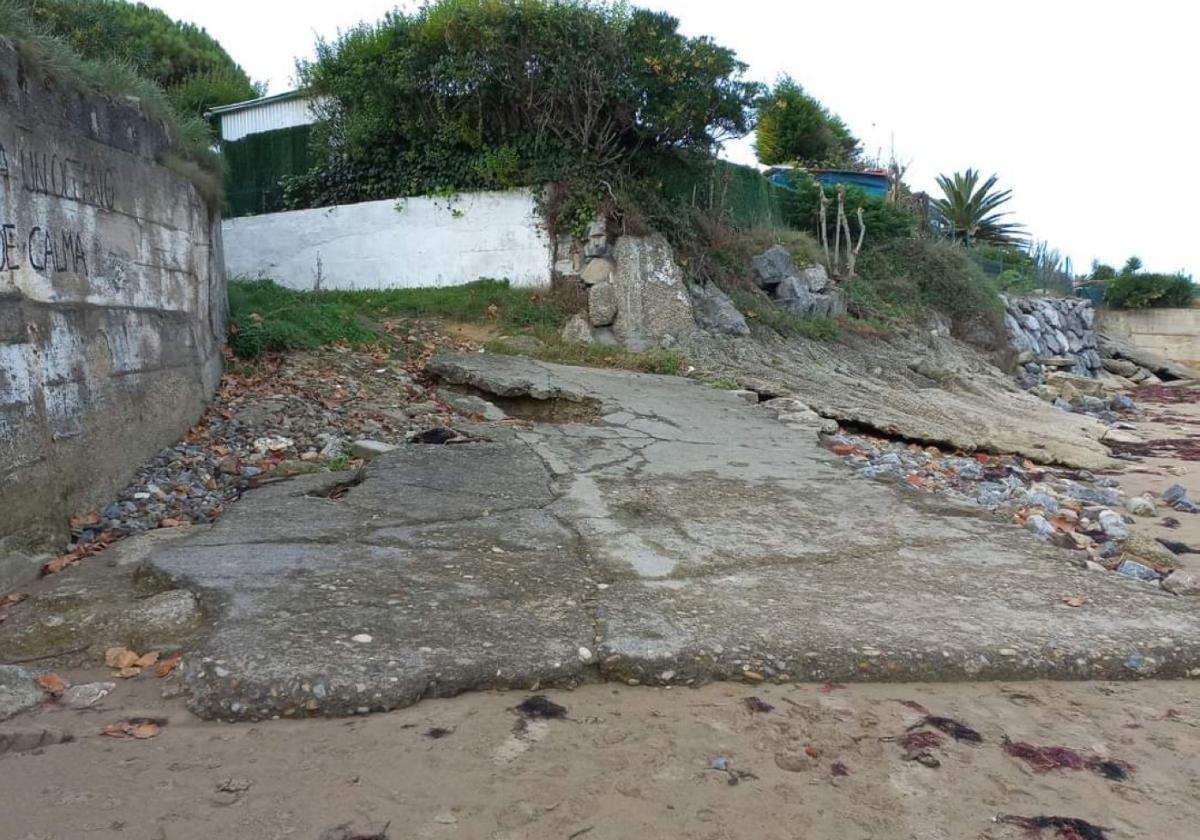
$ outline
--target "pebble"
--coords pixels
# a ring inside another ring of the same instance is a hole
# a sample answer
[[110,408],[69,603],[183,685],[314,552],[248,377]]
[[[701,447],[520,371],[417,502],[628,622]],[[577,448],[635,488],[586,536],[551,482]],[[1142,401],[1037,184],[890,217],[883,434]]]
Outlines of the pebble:
[[1143,564],[1133,560],[1124,560],[1116,569],[1116,573],[1129,577],[1145,581],[1158,581],[1161,577],[1161,575],[1149,567]]
[[1122,540],[1128,538],[1129,534],[1129,529],[1124,520],[1120,515],[1110,510],[1105,509],[1099,512],[1098,520],[1101,527],[1109,538],[1115,540]]
[[1154,500],[1147,495],[1133,497],[1127,504],[1128,509],[1133,515],[1143,517],[1153,517],[1156,513],[1156,504]]
[[65,691],[60,699],[59,703],[69,709],[78,710],[85,709],[95,705],[101,701],[117,686],[113,682],[97,682],[71,686]]
[[366,644],[373,642],[373,638],[370,634],[358,634],[350,638],[352,641],[357,643]]

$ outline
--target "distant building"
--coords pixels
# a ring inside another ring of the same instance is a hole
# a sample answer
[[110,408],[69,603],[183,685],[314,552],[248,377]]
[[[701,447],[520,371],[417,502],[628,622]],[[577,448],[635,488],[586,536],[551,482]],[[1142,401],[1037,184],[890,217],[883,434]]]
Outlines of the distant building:
[[205,115],[217,123],[222,142],[234,142],[250,135],[314,124],[319,120],[312,110],[314,99],[303,91],[292,91],[284,93],[212,108]]

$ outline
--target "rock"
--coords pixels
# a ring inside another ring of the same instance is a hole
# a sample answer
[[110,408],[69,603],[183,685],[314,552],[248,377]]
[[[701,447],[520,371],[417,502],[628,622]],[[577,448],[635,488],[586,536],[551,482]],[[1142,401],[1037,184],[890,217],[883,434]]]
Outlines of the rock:
[[697,323],[703,328],[715,333],[736,336],[747,336],[751,332],[745,318],[732,301],[719,287],[712,283],[692,287],[691,294],[694,312]]
[[518,336],[502,336],[499,341],[507,351],[521,355],[535,356],[545,349],[545,343],[535,337],[520,335]]
[[196,596],[188,590],[177,589],[161,593],[135,603],[127,612],[130,626],[137,628],[137,649],[155,647],[157,638],[175,639],[179,637],[181,633],[200,626],[202,617]]
[[1026,523],[1026,528],[1036,534],[1039,538],[1048,539],[1054,535],[1055,531],[1054,527],[1039,513],[1029,517]]
[[380,456],[396,450],[397,446],[374,440],[368,439],[361,439],[353,442],[350,446],[350,454],[355,458],[360,458],[368,461]]
[[1113,397],[1110,403],[1112,409],[1120,411],[1136,411],[1137,407],[1135,402],[1129,394],[1119,394]]
[[590,286],[588,290],[588,311],[590,324],[595,327],[602,327],[612,325],[616,318],[618,309],[618,303],[615,287],[609,282],[600,282]]
[[6,720],[18,714],[33,708],[39,704],[45,696],[44,692],[36,683],[32,674],[20,666],[0,665],[0,721]]
[[1162,499],[1169,504],[1173,505],[1180,500],[1187,498],[1187,492],[1186,488],[1179,484],[1174,484],[1162,493]]
[[115,683],[109,682],[96,682],[72,686],[65,691],[60,700],[60,704],[68,708],[76,710],[89,708],[97,704],[115,688]]
[[237,457],[229,456],[221,459],[218,466],[219,472],[226,475],[238,475],[239,471],[239,463]]
[[1145,442],[1143,438],[1133,432],[1117,429],[1109,429],[1104,435],[1102,440],[1107,443],[1130,444],[1140,444]]
[[592,329],[589,318],[582,313],[577,313],[565,325],[561,334],[562,340],[570,343],[589,344],[593,343]]
[[780,285],[786,279],[795,277],[799,274],[789,252],[782,245],[776,245],[751,260],[751,268],[760,287],[770,292]]
[[1126,539],[1129,535],[1129,530],[1123,518],[1118,514],[1110,510],[1105,509],[1100,512],[1098,518],[1101,527],[1110,539],[1119,540]]
[[1103,359],[1103,365],[1104,369],[1114,374],[1128,378],[1137,375],[1140,369],[1138,365],[1125,359],[1111,358]]
[[748,404],[755,405],[759,403],[759,395],[757,392],[749,390],[739,390],[741,389],[729,391],[732,396],[736,396]]
[[608,252],[607,226],[604,220],[597,219],[591,222],[588,229],[587,240],[584,249],[584,255],[590,257],[605,256]]
[[59,744],[68,743],[75,739],[69,732],[28,724],[11,724],[0,728],[0,755],[28,752]]
[[440,394],[442,400],[453,408],[456,412],[467,415],[478,415],[483,417],[485,421],[495,422],[507,419],[506,413],[494,404],[482,398],[475,395],[447,391]]
[[1179,565],[1179,559],[1154,538],[1139,531],[1134,531],[1121,545],[1121,559],[1134,559],[1145,564],[1172,567]]
[[1125,576],[1145,581],[1155,581],[1159,580],[1161,576],[1151,568],[1143,564],[1133,560],[1123,560],[1115,571]]
[[800,280],[811,292],[818,293],[825,291],[830,283],[830,279],[824,266],[818,264],[814,264],[802,269],[799,274]]
[[1156,515],[1156,504],[1154,499],[1146,494],[1129,499],[1127,504],[1127,508],[1133,515],[1143,517],[1152,517]]
[[1173,572],[1163,580],[1161,584],[1163,589],[1176,595],[1185,596],[1200,596],[1200,575],[1191,572],[1177,571]]
[[612,329],[623,345],[632,350],[642,350],[662,345],[665,339],[679,339],[691,334],[696,328],[691,302],[684,281],[682,271],[676,262],[671,246],[660,233],[649,236],[621,236],[613,247],[616,266],[612,281],[618,298],[618,313]]
[[609,258],[598,257],[590,260],[584,267],[579,276],[581,281],[586,285],[590,286],[602,283],[607,283],[611,279],[614,269],[613,263]]
[[1200,378],[1200,373],[1186,366],[1175,364],[1156,354],[1137,347],[1124,340],[1100,333],[1096,335],[1097,347],[1106,359],[1124,359],[1165,380],[1192,380]]
[[775,754],[774,760],[777,767],[787,772],[797,773],[810,771],[816,766],[814,760],[805,753],[801,752],[780,752]]

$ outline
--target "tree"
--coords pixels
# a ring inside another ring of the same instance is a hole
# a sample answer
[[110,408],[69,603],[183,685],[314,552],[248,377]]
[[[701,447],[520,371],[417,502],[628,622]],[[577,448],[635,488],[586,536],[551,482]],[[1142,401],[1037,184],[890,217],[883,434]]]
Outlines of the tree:
[[140,75],[158,83],[181,112],[198,114],[208,107],[254,98],[262,93],[262,88],[251,83],[247,75],[218,43],[201,28],[173,20],[163,12],[141,3],[132,3],[121,0],[19,0],[35,26],[66,42],[85,59],[123,61]]
[[298,64],[299,80],[320,99],[324,119],[317,138],[324,162],[310,177],[290,182],[291,193],[306,205],[413,194],[444,188],[470,189],[554,181],[580,172],[611,185],[624,173],[650,167],[658,155],[711,155],[721,140],[749,132],[751,108],[761,87],[742,78],[745,68],[732,51],[705,37],[689,38],[678,32],[678,20],[665,14],[586,0],[437,0],[409,13],[394,10],[376,25],[361,25],[332,41],[318,41],[315,59]]
[[759,161],[765,165],[775,165],[795,162],[811,165],[843,166],[853,163],[859,153],[859,143],[841,119],[827,109],[790,77],[782,76],[775,86],[759,98],[755,148]]
[[953,238],[969,246],[976,242],[1019,245],[1024,244],[1023,225],[1005,221],[1009,213],[998,209],[1011,199],[1011,190],[995,191],[997,176],[993,175],[980,185],[978,171],[969,168],[964,172],[938,176],[937,182],[944,195],[933,202],[948,224]]

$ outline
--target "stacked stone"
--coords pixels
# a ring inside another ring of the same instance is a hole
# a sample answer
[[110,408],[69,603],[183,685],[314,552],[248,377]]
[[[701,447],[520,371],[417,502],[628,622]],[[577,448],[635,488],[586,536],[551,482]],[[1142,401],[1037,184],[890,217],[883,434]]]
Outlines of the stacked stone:
[[1042,298],[1004,297],[1006,327],[1011,345],[1020,353],[1027,373],[1039,377],[1046,367],[1069,369],[1076,374],[1095,377],[1103,367],[1093,330],[1094,312],[1090,301],[1076,298]]

